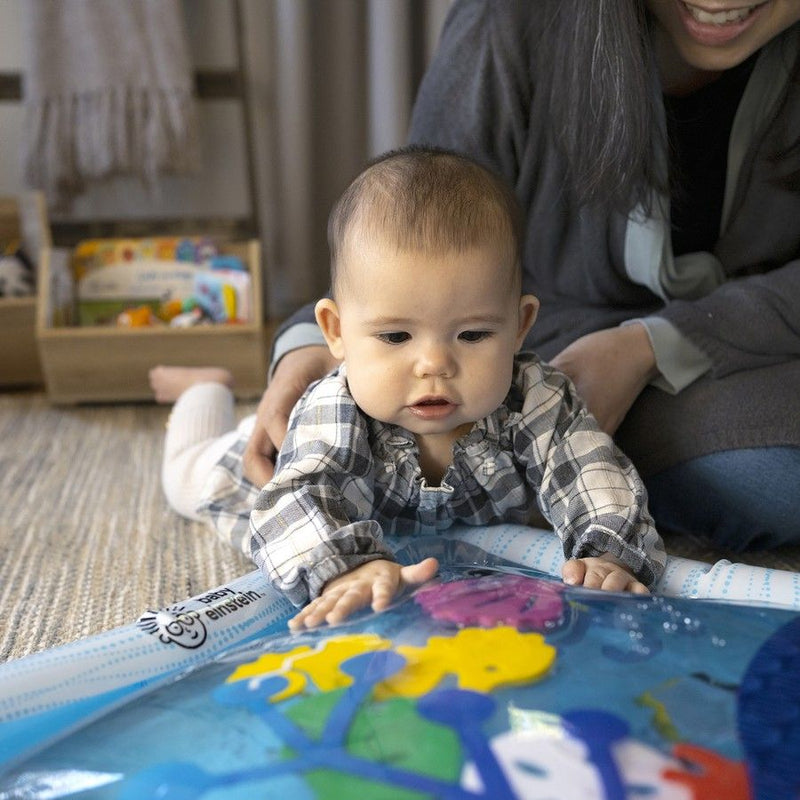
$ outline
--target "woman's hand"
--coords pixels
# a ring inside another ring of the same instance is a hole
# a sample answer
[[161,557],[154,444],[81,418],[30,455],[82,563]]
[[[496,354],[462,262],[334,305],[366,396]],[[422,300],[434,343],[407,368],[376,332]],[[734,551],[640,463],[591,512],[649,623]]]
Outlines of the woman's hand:
[[286,433],[289,415],[297,401],[311,383],[323,377],[339,363],[330,353],[326,346],[315,345],[292,350],[281,358],[259,403],[256,422],[243,456],[244,475],[255,485],[262,487],[272,478],[276,454],[282,443]]
[[603,330],[583,336],[572,343],[551,360],[551,364],[565,373],[571,378],[580,394],[604,431],[611,435],[615,432],[641,391],[658,373],[653,349],[645,325],[637,323]]

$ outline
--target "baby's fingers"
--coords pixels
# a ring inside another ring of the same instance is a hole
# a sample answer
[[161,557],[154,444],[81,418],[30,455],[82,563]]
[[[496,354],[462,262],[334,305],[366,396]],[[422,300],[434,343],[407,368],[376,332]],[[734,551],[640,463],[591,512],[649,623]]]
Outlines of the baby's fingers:
[[565,583],[572,585],[583,585],[585,588],[616,592],[628,592],[638,594],[649,594],[649,590],[630,573],[609,558],[588,557],[581,559],[572,559],[566,562],[562,569],[562,577]]
[[631,593],[643,595],[649,595],[650,591],[647,586],[635,579],[631,580],[629,578],[629,582],[624,590]]
[[311,602],[289,620],[288,625],[291,630],[299,630],[305,628],[313,628],[324,622],[325,617],[335,601],[333,597],[328,597],[320,596]]
[[599,587],[604,591],[621,592],[628,592],[640,594],[649,594],[647,588],[624,570],[613,570],[604,577]]
[[368,605],[373,596],[369,586],[362,584],[350,584],[338,598],[323,619],[329,624],[334,625],[343,621],[354,612]]
[[435,577],[439,568],[438,560],[432,557],[429,557],[420,562],[403,567],[400,573],[400,581],[403,586],[412,587],[425,583]]
[[314,628],[324,623],[335,624],[342,621],[354,611],[368,604],[370,595],[357,585],[349,585],[336,591],[329,591],[313,600],[294,617],[289,622],[290,629],[297,630],[304,628]]
[[620,592],[627,592],[637,594],[651,594],[646,586],[635,578],[633,574],[623,567],[605,562],[604,559],[599,559],[597,564],[590,565],[588,569],[592,572],[593,566],[600,577],[599,588],[605,591]]
[[388,574],[376,577],[372,586],[372,601],[371,606],[374,611],[381,611],[387,608],[391,603],[394,597],[398,587],[397,580],[398,576]]
[[389,577],[379,576],[372,583],[362,582],[345,583],[340,586],[328,590],[310,603],[288,622],[290,629],[312,628],[324,623],[333,625],[342,622],[354,612],[371,604],[373,610],[378,611],[385,609],[391,603],[397,584]]
[[583,584],[587,571],[586,565],[584,561],[577,559],[570,559],[563,564],[562,573],[562,578],[564,582],[570,585],[579,586]]

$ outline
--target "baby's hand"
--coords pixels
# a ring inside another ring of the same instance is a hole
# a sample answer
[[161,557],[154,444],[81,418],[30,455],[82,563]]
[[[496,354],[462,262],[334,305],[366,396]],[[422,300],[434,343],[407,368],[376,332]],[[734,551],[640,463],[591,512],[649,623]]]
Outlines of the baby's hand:
[[629,592],[636,594],[649,594],[647,587],[636,579],[626,568],[609,555],[599,557],[590,557],[567,560],[562,569],[562,577],[565,583],[572,585],[582,585],[586,588],[601,589],[606,591]]
[[380,611],[388,607],[395,595],[403,588],[422,584],[435,576],[438,570],[438,561],[434,558],[427,558],[421,562],[404,567],[394,562],[382,559],[368,562],[330,581],[325,587],[321,595],[312,601],[288,622],[290,629],[314,628],[324,622],[335,624],[342,621],[353,612],[368,605],[375,611]]

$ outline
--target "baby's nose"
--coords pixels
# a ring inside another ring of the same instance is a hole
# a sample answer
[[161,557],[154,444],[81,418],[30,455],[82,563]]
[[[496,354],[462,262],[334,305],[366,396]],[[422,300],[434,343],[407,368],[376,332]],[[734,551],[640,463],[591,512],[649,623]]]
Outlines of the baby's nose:
[[450,348],[442,344],[429,344],[421,349],[417,359],[417,374],[421,377],[428,377],[432,376],[449,377],[455,372],[455,362]]

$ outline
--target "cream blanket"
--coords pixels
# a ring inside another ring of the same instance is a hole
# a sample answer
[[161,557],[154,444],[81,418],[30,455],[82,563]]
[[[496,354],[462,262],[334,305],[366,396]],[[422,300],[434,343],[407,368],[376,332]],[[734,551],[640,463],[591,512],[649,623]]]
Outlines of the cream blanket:
[[198,129],[191,68],[180,0],[27,0],[23,7],[26,66],[24,89],[25,118],[23,140],[23,170],[28,186],[46,191],[50,205],[61,205],[86,189],[89,183],[118,175],[138,176],[152,189],[162,174],[194,172],[199,163]]

